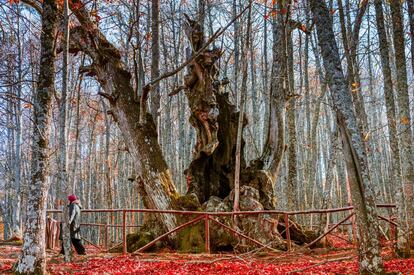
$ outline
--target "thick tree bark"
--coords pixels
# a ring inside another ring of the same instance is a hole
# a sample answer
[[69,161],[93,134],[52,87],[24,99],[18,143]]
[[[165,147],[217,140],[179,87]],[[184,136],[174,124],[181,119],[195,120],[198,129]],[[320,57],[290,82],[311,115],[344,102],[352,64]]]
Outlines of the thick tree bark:
[[45,232],[45,224],[47,195],[48,189],[47,176],[49,167],[48,163],[49,155],[50,116],[52,96],[54,92],[54,77],[55,73],[54,66],[55,55],[54,51],[55,39],[58,23],[58,13],[57,2],[54,0],[43,0],[42,24],[41,41],[41,50],[39,82],[34,101],[34,125],[32,153],[31,183],[29,186],[23,248],[16,267],[15,272],[19,274],[46,274],[46,265],[45,244],[44,240]]
[[[399,132],[400,139],[402,175],[403,191],[405,199],[406,215],[407,221],[401,221],[401,223],[407,222],[409,235],[409,239],[414,238],[414,167],[413,142],[412,138],[413,136],[412,123],[410,111],[410,101],[407,80],[406,57],[405,50],[404,29],[401,2],[398,0],[391,0],[391,11],[392,19],[395,56],[397,78],[396,93],[396,97],[398,104],[398,115],[396,121]],[[400,247],[401,251],[399,251],[402,256],[408,256],[409,244],[404,248]]]
[[[236,139],[237,133],[239,116],[234,105],[231,104],[228,98],[228,94],[222,92],[220,86],[227,82],[218,80],[218,69],[215,63],[222,53],[219,49],[210,50],[206,49],[189,65],[189,72],[184,78],[184,83],[182,87],[185,91],[191,112],[190,122],[196,131],[196,145],[193,152],[193,159],[186,172],[188,183],[188,193],[195,193],[201,203],[205,202],[212,196],[223,198],[227,196],[234,185]],[[187,18],[186,33],[191,44],[193,54],[201,49],[205,44],[205,40],[201,25],[197,22]],[[243,155],[241,153],[240,166],[241,171],[245,166]]]
[[[157,139],[157,131],[152,117],[149,113],[141,117],[145,120],[140,123],[140,104],[134,100],[135,96],[134,91],[130,83],[131,76],[122,63],[120,53],[103,35],[89,17],[88,13],[79,0],[73,0],[72,10],[81,25],[73,29],[71,39],[71,52],[84,51],[94,61],[91,65],[83,68],[84,72],[91,76],[95,76],[105,91],[101,95],[108,99],[111,107],[110,111],[118,125],[123,135],[130,154],[134,160],[135,170],[139,176],[140,189],[144,198],[144,203],[147,208],[164,209],[173,209],[174,200],[179,197]],[[172,230],[176,225],[176,220],[174,216],[163,213],[160,218],[164,230]]]
[[367,159],[363,142],[357,125],[355,113],[353,109],[352,98],[346,80],[342,71],[341,61],[328,9],[323,1],[311,0],[310,3],[316,25],[319,43],[321,50],[328,83],[332,94],[338,120],[338,126],[340,130],[342,138],[344,155],[346,160],[351,190],[353,197],[353,203],[355,208],[360,239],[359,246],[359,269],[360,274],[378,274],[383,272],[382,262],[380,251],[377,216],[373,191],[370,182]]

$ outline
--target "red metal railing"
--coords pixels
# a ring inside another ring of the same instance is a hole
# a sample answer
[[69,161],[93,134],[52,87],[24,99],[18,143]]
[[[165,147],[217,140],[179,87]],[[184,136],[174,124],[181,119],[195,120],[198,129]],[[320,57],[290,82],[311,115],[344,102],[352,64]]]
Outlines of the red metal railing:
[[[184,228],[198,223],[204,220],[205,236],[205,252],[210,254],[210,226],[209,222],[211,221],[227,230],[264,248],[273,249],[269,246],[258,241],[222,223],[213,217],[234,216],[243,216],[267,214],[270,215],[283,215],[285,224],[287,249],[289,251],[292,246],[290,232],[289,216],[305,214],[325,214],[349,211],[353,210],[352,206],[329,209],[322,209],[299,211],[286,211],[272,210],[250,211],[226,212],[206,212],[194,211],[172,210],[144,209],[86,209],[81,211],[84,213],[122,213],[122,225],[115,224],[113,225],[94,223],[86,223],[80,224],[86,226],[96,226],[105,228],[105,247],[108,251],[108,228],[112,227],[117,228],[122,227],[122,248],[123,254],[127,254],[127,243],[126,239],[127,233],[127,228],[140,226],[126,224],[127,217],[127,213],[143,213],[162,214],[185,215],[196,215],[197,217],[180,225],[158,237],[144,246],[137,250],[137,252],[142,252],[152,246],[157,242]],[[335,224],[312,242],[305,246],[309,247],[330,233],[339,226],[342,225],[352,217],[355,213],[351,212],[347,217]],[[378,218],[389,223],[391,228],[390,232],[394,232],[397,225],[392,218],[387,218],[379,215]],[[377,208],[394,208],[395,204],[377,204]],[[61,210],[47,210],[47,213],[61,213]],[[84,240],[92,244],[89,240]],[[115,245],[119,246],[120,244]]]

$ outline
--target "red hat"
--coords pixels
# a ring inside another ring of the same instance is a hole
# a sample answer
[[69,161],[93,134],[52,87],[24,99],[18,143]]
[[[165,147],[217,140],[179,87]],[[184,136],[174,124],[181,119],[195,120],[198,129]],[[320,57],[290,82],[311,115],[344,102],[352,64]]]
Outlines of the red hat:
[[72,194],[73,195],[69,195],[68,198],[69,202],[73,202],[73,201],[77,200],[77,199],[76,195]]

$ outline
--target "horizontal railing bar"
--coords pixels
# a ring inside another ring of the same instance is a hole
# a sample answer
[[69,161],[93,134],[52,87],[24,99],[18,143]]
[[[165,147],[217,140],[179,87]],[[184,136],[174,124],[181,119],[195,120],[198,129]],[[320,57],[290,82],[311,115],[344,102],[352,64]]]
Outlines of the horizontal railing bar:
[[[169,214],[192,215],[202,215],[221,216],[244,215],[272,214],[286,214],[290,215],[307,214],[330,213],[352,210],[354,206],[350,206],[346,207],[329,209],[321,209],[298,211],[288,211],[272,210],[250,211],[226,212],[207,212],[195,211],[173,210],[145,209],[88,209],[82,210],[82,213],[109,213],[120,212],[125,211],[129,213],[150,213]],[[382,208],[388,208],[395,207],[395,205],[391,204],[378,204],[377,207]],[[46,211],[49,213],[61,213],[63,210],[51,209]]]
[[[108,224],[92,223],[82,223],[79,225],[90,226],[101,226],[106,227],[104,226],[111,227],[122,227],[122,225],[111,224],[107,225]],[[140,227],[143,225],[126,225],[126,227]]]

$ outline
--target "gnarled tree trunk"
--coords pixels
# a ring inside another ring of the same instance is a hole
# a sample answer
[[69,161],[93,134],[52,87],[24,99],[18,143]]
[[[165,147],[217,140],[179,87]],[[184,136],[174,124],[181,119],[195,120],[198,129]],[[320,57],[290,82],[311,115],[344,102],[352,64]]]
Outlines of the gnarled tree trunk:
[[[187,17],[186,32],[192,48],[190,52],[195,56],[188,65],[188,73],[184,78],[184,84],[173,91],[172,96],[184,89],[188,100],[191,113],[189,119],[197,134],[192,163],[186,171],[188,183],[187,196],[179,197],[157,140],[157,131],[151,115],[145,113],[146,101],[149,90],[144,90],[140,104],[135,99],[134,91],[130,83],[131,76],[122,63],[120,53],[103,35],[89,17],[88,13],[79,0],[72,0],[72,10],[81,24],[71,31],[71,53],[83,51],[93,60],[92,64],[81,69],[87,75],[96,77],[106,93],[99,93],[109,101],[111,108],[109,112],[117,123],[123,135],[129,151],[134,160],[140,186],[140,191],[143,196],[146,207],[158,209],[191,208],[199,209],[203,203],[207,210],[210,200],[224,199],[217,204],[227,204],[233,200],[234,195],[231,191],[234,187],[236,139],[238,130],[239,113],[229,100],[228,95],[221,90],[221,86],[227,84],[227,79],[218,79],[218,69],[215,63],[221,56],[221,50],[215,48],[209,49],[204,37],[203,29],[199,22]],[[285,149],[284,134],[284,119],[288,86],[287,75],[286,24],[281,16],[274,25],[274,36],[276,40],[273,51],[275,56],[272,73],[273,81],[272,87],[271,120],[265,153],[248,168],[241,153],[240,163],[241,177],[241,192],[245,198],[242,210],[275,209],[274,183],[278,175]],[[178,224],[174,216],[166,214],[159,220],[163,231],[171,230]],[[256,226],[255,232],[263,232],[262,228]],[[152,89],[149,85],[144,89]],[[247,123],[243,117],[243,125]]]
[[[72,31],[70,52],[84,51],[93,61],[92,65],[83,67],[83,72],[90,76],[95,76],[106,93],[100,93],[109,101],[111,109],[109,112],[117,123],[123,135],[129,151],[135,162],[135,168],[138,174],[138,180],[146,208],[165,209],[173,209],[174,201],[178,196],[173,180],[162,153],[157,137],[156,127],[150,114],[143,115],[144,120],[140,122],[140,104],[135,99],[134,91],[131,85],[131,74],[125,68],[119,52],[105,37],[90,18],[86,10],[80,1],[74,0],[72,4],[72,10],[81,24]],[[164,230],[172,230],[177,224],[175,217],[164,213],[161,219]]]

